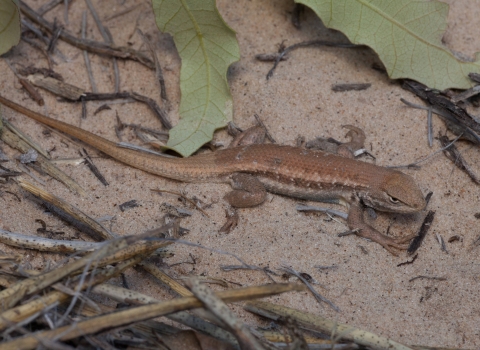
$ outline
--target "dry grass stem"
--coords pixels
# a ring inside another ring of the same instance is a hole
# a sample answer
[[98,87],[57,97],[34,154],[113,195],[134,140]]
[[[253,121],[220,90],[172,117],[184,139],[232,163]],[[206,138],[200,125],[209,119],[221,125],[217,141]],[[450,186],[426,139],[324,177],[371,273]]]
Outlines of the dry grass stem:
[[192,296],[192,293],[186,288],[175,280],[169,276],[155,265],[152,263],[146,262],[142,262],[140,265],[149,273],[155,277],[162,283],[173,290],[181,296]]
[[[116,57],[124,59],[129,59],[137,61],[151,69],[155,68],[153,62],[147,57],[141,53],[128,47],[120,47],[90,40],[83,40],[74,36],[66,30],[62,30],[59,36],[60,39],[80,49],[103,55]],[[20,2],[20,9],[24,16],[25,16],[45,30],[51,33],[55,33],[54,25],[50,23],[36,13],[36,12],[23,2]]]
[[394,341],[363,330],[358,329],[348,325],[338,323],[320,316],[294,309],[266,302],[256,301],[246,303],[245,309],[256,314],[276,320],[280,317],[291,317],[297,321],[302,328],[318,331],[328,334],[333,334],[340,335],[342,340],[351,341],[359,345],[366,346],[376,350],[412,350],[412,348],[398,343]]
[[[56,278],[60,269],[69,270],[73,273],[87,264],[94,267],[98,267],[120,261],[115,267],[96,271],[94,276],[88,279],[88,283],[81,284],[80,289],[83,290],[97,284],[102,283],[115,276],[129,267],[138,263],[158,248],[158,246],[145,241],[144,250],[135,256],[126,259],[126,256],[117,257],[117,261],[109,257],[99,261],[100,256],[115,255],[118,247],[124,247],[127,251],[132,240],[131,238],[126,239],[122,238],[105,244],[105,246],[96,252],[92,253],[85,257],[61,268],[49,272]],[[47,305],[57,302],[61,303],[69,299],[70,295],[56,290],[45,295],[30,302],[4,312],[0,316],[0,330],[8,326],[13,322],[18,322],[40,310]],[[5,299],[17,290],[23,291],[28,288],[33,289],[36,285],[37,281],[41,282],[48,277],[48,273],[18,283],[0,293],[1,298],[4,293]],[[78,278],[71,289],[76,289],[79,285],[77,282],[82,280]],[[74,264],[79,267],[75,269],[71,268],[67,269],[65,268]],[[6,303],[0,299],[2,306]],[[146,233],[151,235],[151,232]]]
[[12,246],[28,249],[32,249],[40,251],[56,252],[61,253],[71,253],[92,251],[99,248],[103,243],[79,241],[56,240],[40,237],[15,233],[0,229],[0,242]]
[[[208,322],[199,317],[190,314],[184,311],[182,311],[165,316],[174,321],[200,332],[205,333],[217,339],[228,342],[233,344],[237,344],[235,337],[230,333],[214,324]],[[144,294],[109,284],[101,284],[96,286],[92,289],[92,293],[96,293],[105,296],[122,303],[129,303],[135,305],[143,305],[161,302],[161,300],[156,299]]]
[[[48,340],[54,339],[63,341],[86,335],[91,334],[118,327],[184,310],[201,307],[203,306],[202,302],[194,297],[186,297],[165,302],[136,307],[97,317],[52,330],[37,333],[2,344],[2,349],[9,350],[32,349],[40,345],[43,339]],[[287,292],[304,290],[302,286],[291,284],[272,284],[261,286],[249,287],[216,293],[217,297],[222,299],[225,302],[234,302],[265,297]]]
[[11,287],[0,292],[0,304],[3,310],[6,310],[12,307],[25,296],[39,292],[52,284],[73,273],[96,261],[114,254],[122,249],[127,247],[135,241],[130,237],[123,237],[105,243],[103,247],[94,252],[90,253],[82,258],[67,264],[64,266],[53,270],[44,274],[27,279],[18,283]]
[[[46,173],[61,182],[65,185],[72,191],[78,193],[84,197],[88,196],[84,189],[79,186],[74,180],[50,162],[47,158],[40,154],[39,154],[36,160],[36,164]],[[5,126],[0,134],[0,139],[4,142],[11,147],[19,150],[24,153],[28,151],[32,146],[30,145],[20,138],[14,133],[10,129],[11,124],[6,121],[4,121]]]
[[77,208],[61,199],[23,179],[16,180],[20,186],[27,191],[45,202],[67,214],[70,217],[84,225],[95,233],[94,239],[99,240],[107,240],[117,238],[112,233],[95,220]]
[[197,298],[201,300],[205,307],[221,320],[224,325],[234,334],[242,349],[255,349],[262,350],[264,348],[250,331],[248,327],[243,322],[239,321],[235,315],[221,299],[216,296],[214,292],[205,285],[200,283],[197,279],[191,278],[187,283],[192,292]]

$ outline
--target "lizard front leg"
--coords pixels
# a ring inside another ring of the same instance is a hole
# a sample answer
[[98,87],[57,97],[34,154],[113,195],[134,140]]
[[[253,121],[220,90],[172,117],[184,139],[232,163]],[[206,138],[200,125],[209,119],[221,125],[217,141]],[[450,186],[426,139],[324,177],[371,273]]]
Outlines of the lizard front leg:
[[406,250],[409,245],[404,243],[415,237],[415,234],[399,238],[392,238],[381,233],[371,226],[364,222],[363,213],[363,208],[361,204],[357,199],[351,203],[348,215],[347,222],[348,225],[351,230],[358,230],[357,235],[361,237],[369,239],[380,244],[393,255],[397,256],[397,253],[392,249],[395,248],[401,250]]

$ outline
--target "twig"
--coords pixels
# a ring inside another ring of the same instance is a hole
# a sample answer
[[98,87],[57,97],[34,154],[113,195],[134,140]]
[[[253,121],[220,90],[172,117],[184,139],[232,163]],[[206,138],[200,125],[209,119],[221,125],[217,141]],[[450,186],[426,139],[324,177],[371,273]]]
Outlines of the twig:
[[433,193],[431,190],[430,193],[429,191],[425,197],[425,201],[428,206],[429,202],[431,199],[433,195]]
[[[412,103],[402,98],[399,100],[410,107],[429,111],[430,110],[434,113],[444,118],[445,118],[445,120],[453,123],[454,121],[450,115],[444,111],[438,109],[433,106],[424,106]],[[480,137],[474,132],[470,129],[469,128],[465,128],[464,127],[463,132],[464,133],[471,136],[469,137],[476,139],[478,138],[478,142],[480,142]]]
[[[106,104],[103,104],[97,108],[94,112],[93,115],[95,116],[99,113],[104,110],[111,110],[111,107]],[[118,113],[117,111],[117,115],[118,117]]]
[[30,45],[36,49],[37,49],[46,57],[48,64],[48,65],[51,70],[53,66],[53,62],[51,58],[46,49],[42,47],[39,43],[24,36],[22,36],[21,39],[23,41]]
[[319,265],[315,265],[314,267],[319,269],[320,270],[335,269],[339,268],[338,267],[337,265],[325,266]]
[[140,3],[135,5],[134,5],[124,10],[107,17],[105,17],[103,21],[106,22],[107,22],[113,19],[124,15],[134,10],[138,7],[144,4]]
[[[92,72],[90,60],[88,54],[87,50],[82,50],[87,71],[90,83],[92,90],[93,93],[98,93],[98,91],[94,77]],[[81,39],[86,39],[86,32],[87,16],[87,12],[83,10],[82,19]]]
[[168,140],[168,132],[157,130],[139,125],[138,124],[126,123],[121,122],[120,125],[121,123],[122,128],[125,127],[129,127],[133,129],[135,131],[139,131],[145,133],[151,134],[157,138],[166,140],[167,138]]
[[202,301],[204,307],[206,308],[222,321],[222,322],[235,336],[239,344],[242,349],[250,349],[263,350],[264,348],[254,336],[246,325],[237,318],[235,314],[231,311],[223,301],[214,294],[214,292],[205,285],[200,283],[198,279],[193,279],[193,278],[186,281],[187,285],[195,296]]
[[456,95],[451,98],[452,102],[457,103],[457,102],[465,100],[480,93],[480,85],[477,85],[463,92]]
[[[255,55],[255,58],[260,61],[267,62],[271,62],[275,61],[279,53],[273,53],[271,54],[259,54]],[[280,59],[283,61],[287,60],[289,58],[286,56],[284,56]]]
[[338,234],[337,233],[337,237],[344,237],[350,235],[356,234],[360,232],[362,230],[358,228],[355,229],[346,231],[345,231]]
[[83,155],[80,151],[80,155],[84,157],[85,161],[85,162],[88,167],[97,178],[104,186],[108,186],[109,184],[108,182],[93,162],[89,155],[87,151],[83,148]]
[[64,20],[66,25],[68,26],[69,22],[68,12],[69,8],[69,0],[64,0]]
[[9,328],[3,331],[2,334],[3,339],[8,339],[9,334],[13,332],[14,331],[18,331],[20,327],[22,327],[29,324],[39,317],[46,314],[47,313],[54,308],[55,308],[61,304],[58,302],[54,302],[43,309],[35,313],[29,317],[13,325]]
[[480,83],[480,74],[478,73],[469,73],[468,75],[471,80],[475,82]]
[[[40,343],[39,339],[48,339],[57,338],[62,341],[73,339],[77,337],[99,332],[116,327],[125,326],[139,321],[146,320],[184,310],[201,307],[203,306],[201,301],[194,297],[184,297],[165,302],[131,308],[96,317],[86,320],[78,322],[72,326],[66,326],[49,331],[45,331],[11,341],[2,343],[2,347],[7,350],[14,349],[29,349],[36,348]],[[266,286],[241,288],[217,293],[217,296],[225,302],[233,302],[264,297],[300,289],[298,285],[275,284],[271,284]]]
[[[44,285],[54,283],[56,279],[60,278],[70,271],[74,272],[79,270],[89,261],[93,261],[98,260],[98,266],[104,266],[115,263],[117,264],[114,268],[110,268],[101,270],[97,270],[95,274],[83,288],[86,289],[96,284],[102,283],[115,276],[129,267],[138,263],[157,249],[165,245],[150,242],[138,241],[148,236],[157,235],[159,230],[161,232],[167,227],[163,227],[157,230],[147,232],[136,237],[126,237],[106,243],[99,249],[80,259],[45,274],[22,281],[3,291],[14,291],[25,286],[32,286],[38,289],[40,283]],[[62,303],[69,299],[69,295],[60,291],[53,291],[33,300],[16,307],[3,312],[0,316],[0,331],[13,322],[17,322],[23,319],[53,303],[58,302]],[[73,282],[73,287],[78,283],[79,279],[77,277]]]
[[428,142],[430,148],[431,147],[433,146],[433,136],[432,117],[432,107],[431,105],[428,109],[427,120]]
[[265,267],[263,268],[258,266],[250,265],[222,265],[221,264],[220,269],[224,271],[245,270],[261,271],[264,272],[267,277],[275,284],[275,280],[270,276],[271,274],[277,276],[279,275],[270,269],[271,268]]
[[298,29],[301,29],[300,19],[300,15],[305,12],[305,5],[299,3],[295,3],[293,11],[292,10],[291,21],[293,26]]
[[137,145],[125,142],[118,142],[116,145],[119,147],[135,150],[147,153],[158,155],[159,156],[176,158],[173,156],[167,155],[167,154],[154,151]]
[[123,212],[127,209],[138,207],[139,205],[137,201],[138,200],[130,200],[128,201],[123,203],[119,205],[119,209]]
[[63,77],[59,74],[47,68],[36,68],[38,67],[29,66],[29,67],[18,69],[19,74],[26,76],[33,75],[38,73],[44,76],[45,77],[49,77],[62,81],[64,81]]
[[31,295],[40,291],[76,271],[83,269],[84,266],[90,262],[113,254],[120,250],[129,246],[132,242],[132,237],[123,237],[116,240],[112,240],[98,250],[93,252],[78,260],[75,260],[60,268],[53,270],[42,275],[31,278],[18,283],[7,289],[2,290],[0,293],[0,300],[4,309],[8,309],[12,307],[25,296]]
[[21,19],[21,24],[24,26],[33,33],[41,40],[47,45],[48,45],[49,41],[49,39],[36,27],[29,21],[24,18]]
[[411,80],[405,80],[402,86],[403,88],[412,92],[435,108],[443,113],[438,115],[443,116],[447,122],[447,126],[457,134],[465,132],[465,136],[468,136],[471,141],[476,143],[480,143],[480,124],[464,109],[452,102],[452,101],[422,84]]
[[102,37],[106,43],[110,43],[110,38],[105,29],[92,3],[90,0],[85,0],[86,3],[91,13],[92,17],[93,17]]
[[441,250],[448,254],[449,253],[446,247],[445,242],[443,238],[440,234],[436,233],[436,236],[437,240],[439,243],[441,247]]
[[71,101],[78,101],[82,99],[85,93],[85,90],[74,85],[68,83],[64,81],[61,81],[51,77],[46,77],[41,74],[36,74],[28,76],[28,80],[33,84],[38,87],[40,87],[55,94]]
[[293,275],[303,282],[311,292],[315,298],[318,302],[324,302],[328,304],[331,308],[338,312],[342,311],[335,304],[318,293],[308,281],[299,273],[292,268],[284,265],[279,270],[287,273]]
[[391,166],[385,166],[388,168],[409,168],[414,167],[421,163],[430,159],[431,158],[447,149],[457,141],[458,141],[463,134],[461,134],[458,136],[446,146],[436,151],[425,157],[424,158],[417,161],[416,162],[405,165]]
[[[166,316],[168,318],[181,324],[212,336],[216,338],[233,344],[237,343],[233,335],[219,327],[187,312],[182,311]],[[132,290],[123,288],[110,284],[99,284],[92,289],[93,293],[108,297],[121,303],[128,303],[136,305],[143,305],[157,303],[161,302],[161,300]]]
[[131,98],[137,101],[145,103],[148,106],[161,122],[166,129],[171,129],[172,125],[168,118],[168,116],[164,109],[160,108],[156,102],[156,101],[146,96],[144,96],[134,92],[130,93],[129,92],[109,93],[102,93],[96,94],[85,92],[83,98],[87,101],[112,100],[110,99],[126,99]]
[[116,59],[114,56],[113,61],[114,75],[115,79],[114,90],[115,92],[119,92],[120,90],[120,73],[118,63],[117,57]]
[[47,52],[51,53],[52,52],[53,52],[56,46],[56,44],[63,30],[63,27],[61,26],[57,26],[57,24],[55,21],[53,25],[53,30],[52,35],[48,44],[47,48]]
[[407,252],[411,255],[415,253],[419,248],[429,230],[434,219],[435,213],[435,211],[429,211],[426,215],[418,234],[412,241],[410,245],[407,250]]
[[353,91],[351,90],[358,91],[365,90],[371,87],[371,83],[350,83],[346,84],[336,84],[332,85],[332,91],[337,92],[338,92]]
[[[21,21],[22,25],[24,26],[32,32],[42,41],[47,45],[48,45],[50,41],[47,36],[44,35],[42,31],[35,26],[31,22],[24,18],[22,18]],[[55,54],[56,54],[65,62],[69,61],[68,60],[62,52],[56,47],[54,48]],[[49,64],[51,60],[49,56]]]
[[315,206],[303,205],[300,204],[296,206],[296,210],[299,211],[316,211],[338,216],[344,219],[347,219],[348,215],[349,214],[333,209]]
[[171,123],[166,112],[163,108],[159,107],[155,100],[152,99],[134,92],[132,92],[131,97],[138,101],[140,101],[148,105],[150,108],[161,122],[166,129],[170,130],[172,127]]
[[421,279],[427,279],[443,281],[447,280],[447,278],[443,277],[433,277],[421,275],[410,279],[409,282],[416,281],[414,280]]
[[164,193],[168,193],[179,196],[185,200],[190,203],[198,210],[204,215],[208,218],[210,218],[210,216],[200,207],[199,207],[197,203],[191,199],[178,192],[160,189],[151,189],[151,191],[155,192]]
[[[85,0],[100,32],[105,43],[109,45],[113,44],[114,42],[110,34],[107,29],[103,25],[91,1],[89,0]],[[120,81],[118,65],[117,59],[113,56],[113,62],[115,81],[115,87],[114,91],[119,93],[120,87]]]
[[397,267],[400,267],[406,265],[413,264],[418,257],[418,254],[417,254],[415,255],[414,255],[412,259],[401,263],[397,264]]
[[285,55],[292,51],[296,49],[301,48],[312,46],[325,46],[343,48],[354,48],[363,47],[363,45],[348,44],[336,43],[320,40],[314,40],[312,41],[301,42],[290,46],[286,48],[281,52],[279,54],[276,58],[274,65],[269,71],[266,76],[267,80],[272,77],[275,70],[279,63]]
[[37,11],[37,13],[41,16],[42,16],[46,13],[54,8],[63,2],[63,0],[53,0],[41,6]]
[[41,200],[43,204],[47,206],[54,213],[58,215],[63,219],[85,232],[92,235],[95,240],[104,240],[116,238],[117,236],[112,233],[95,220],[74,206],[68,203],[62,199],[48,192],[43,190],[29,182],[25,180],[20,179],[16,181],[22,188]]
[[328,335],[333,333],[338,334],[341,339],[355,342],[357,344],[362,345],[368,348],[375,349],[406,350],[412,350],[412,348],[398,343],[390,339],[353,327],[350,325],[338,323],[337,321],[327,319],[316,314],[304,312],[291,308],[267,302],[258,301],[248,302],[244,307],[247,311],[278,321],[280,317],[291,317],[297,321],[302,328],[318,331]]
[[[83,40],[73,35],[64,29],[60,35],[60,39],[61,39],[80,49],[84,49],[88,51],[103,55],[111,56],[124,59],[129,59],[137,61],[149,68],[154,69],[154,64],[148,57],[137,51],[127,47],[119,47],[98,42],[91,40]],[[44,29],[51,33],[54,33],[54,26],[40,16],[38,14],[22,1],[20,1],[20,7],[23,14]]]
[[[41,157],[38,157],[36,162],[40,167],[40,168],[53,177],[67,186],[71,190],[87,198],[87,194],[74,180],[59,169],[46,157],[42,155]],[[10,147],[15,148],[23,152],[27,152],[31,147],[31,143],[28,143],[19,137],[16,133],[12,132],[10,128],[11,126],[5,119],[3,122],[6,127],[4,127],[0,135],[0,139],[10,146]]]
[[140,29],[137,29],[137,31],[140,35],[143,40],[147,45],[155,62],[156,76],[160,86],[160,93],[162,100],[164,104],[169,102],[168,101],[166,90],[165,82],[162,69],[152,43],[151,42],[144,34]]
[[85,251],[91,251],[96,250],[104,244],[102,243],[78,241],[56,240],[35,236],[26,235],[15,233],[0,229],[0,242],[1,242],[7,245],[28,249],[34,249],[39,251],[43,251],[65,253],[71,253]]
[[29,81],[24,79],[20,77],[16,69],[11,64],[9,59],[6,59],[6,62],[9,67],[17,78],[22,86],[33,100],[42,107],[44,104],[44,100],[40,93],[35,88]]
[[439,136],[439,141],[444,148],[443,150],[447,158],[451,160],[458,168],[466,172],[470,177],[476,184],[480,184],[480,179],[471,168],[454,144],[451,144],[447,136]]

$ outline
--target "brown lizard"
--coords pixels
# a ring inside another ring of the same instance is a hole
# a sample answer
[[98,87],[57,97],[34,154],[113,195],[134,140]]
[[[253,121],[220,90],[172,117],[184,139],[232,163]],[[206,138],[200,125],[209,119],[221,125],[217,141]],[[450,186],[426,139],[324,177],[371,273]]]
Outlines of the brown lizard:
[[407,249],[405,244],[412,236],[397,238],[387,237],[363,221],[363,205],[382,211],[400,213],[411,213],[423,210],[426,205],[423,195],[412,177],[401,172],[335,154],[288,146],[282,146],[271,144],[240,146],[194,156],[187,158],[168,158],[119,147],[115,143],[74,126],[39,114],[0,96],[1,103],[37,121],[54,128],[78,139],[121,162],[150,173],[185,182],[216,182],[231,183],[234,190],[224,197],[233,207],[251,207],[262,203],[266,197],[266,191],[291,197],[346,205],[349,209],[347,223],[350,229],[355,230],[357,235],[370,239],[380,244],[391,253],[396,254],[392,248]]

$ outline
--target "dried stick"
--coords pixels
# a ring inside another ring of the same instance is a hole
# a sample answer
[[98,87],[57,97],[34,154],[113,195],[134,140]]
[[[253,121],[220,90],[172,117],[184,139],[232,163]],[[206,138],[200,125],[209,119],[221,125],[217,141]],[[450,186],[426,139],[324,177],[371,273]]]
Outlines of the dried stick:
[[[117,57],[118,58],[135,60],[149,68],[154,69],[154,63],[145,55],[137,51],[127,47],[120,47],[90,40],[83,40],[80,38],[76,37],[64,29],[60,34],[59,38],[80,49],[95,53],[102,55]],[[22,1],[20,1],[20,8],[22,13],[32,21],[37,24],[45,30],[51,33],[55,32],[54,25],[44,19],[37,13]]]
[[[9,342],[3,343],[2,348],[6,350],[29,349],[35,348],[40,344],[42,339],[48,340],[55,339],[63,341],[73,339],[77,337],[100,332],[104,330],[127,325],[137,322],[150,319],[175,312],[202,307],[202,302],[194,297],[184,297],[166,302],[136,307],[93,318],[88,320],[76,323],[71,326],[65,326],[53,330],[41,332]],[[291,291],[304,290],[299,285],[285,284],[272,284],[263,286],[242,288],[238,289],[225,291],[217,293],[216,296],[220,298],[225,302],[232,302],[265,297]]]
[[[88,75],[92,90],[93,93],[98,93],[98,91],[94,77],[92,72],[91,65],[87,50],[83,50],[83,54],[86,67]],[[86,39],[86,32],[87,18],[87,14],[85,10],[82,15],[82,24],[81,35],[82,39]]]
[[[111,35],[109,31],[103,25],[91,1],[89,0],[85,0],[100,32],[103,38],[105,43],[110,45],[114,43]],[[119,93],[120,87],[120,81],[118,64],[117,59],[113,56],[113,62],[115,82],[114,87],[115,85],[114,91]]]

